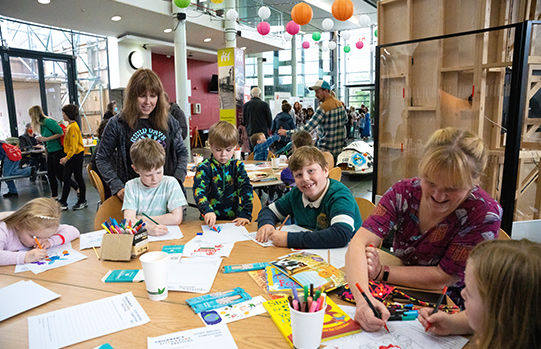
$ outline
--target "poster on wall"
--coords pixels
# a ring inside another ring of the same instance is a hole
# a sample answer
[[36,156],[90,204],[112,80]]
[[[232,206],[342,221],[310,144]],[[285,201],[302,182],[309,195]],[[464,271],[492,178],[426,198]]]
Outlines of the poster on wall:
[[244,51],[236,48],[228,48],[218,50],[218,77],[220,116],[220,120],[224,120],[236,125],[241,116],[244,96]]

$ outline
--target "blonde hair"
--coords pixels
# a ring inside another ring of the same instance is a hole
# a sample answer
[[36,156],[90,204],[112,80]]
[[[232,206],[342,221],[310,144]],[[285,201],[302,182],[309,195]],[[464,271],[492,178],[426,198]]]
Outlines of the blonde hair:
[[472,132],[449,127],[435,131],[425,146],[423,156],[419,165],[420,175],[432,179],[439,178],[452,187],[459,188],[471,188],[476,185],[479,185],[480,179],[486,166],[488,157],[487,148],[483,141]]
[[165,98],[163,85],[160,79],[156,73],[149,69],[138,69],[131,77],[126,87],[123,107],[121,115],[122,119],[127,123],[130,128],[134,129],[140,117],[140,112],[138,106],[138,97],[148,91],[157,95],[158,99],[155,107],[149,116],[149,121],[152,126],[164,131],[168,129],[169,109],[170,107]]
[[41,134],[41,126],[44,122],[45,118],[47,118],[47,117],[44,113],[41,107],[37,105],[35,105],[30,108],[28,112],[31,119],[32,128],[37,131],[38,129]]
[[238,132],[235,126],[228,122],[224,121],[219,121],[211,126],[209,130],[208,139],[210,145],[220,147],[224,147],[236,146],[238,143]]
[[166,154],[164,149],[162,145],[156,141],[152,139],[148,138],[144,138],[135,142],[130,148],[130,157],[133,164],[138,170],[148,171],[159,168],[164,166]]
[[494,240],[482,242],[474,248],[470,254],[468,263],[473,263],[473,275],[477,282],[479,293],[483,302],[482,323],[474,335],[478,348],[541,348],[541,245],[522,238],[522,240]]
[[2,219],[8,227],[16,231],[20,229],[28,230],[32,231],[54,227],[60,225],[60,218],[61,214],[60,205],[57,201],[51,198],[37,198],[28,202],[18,210],[3,219]]
[[322,152],[317,148],[313,146],[303,146],[296,150],[290,158],[289,161],[289,167],[292,172],[300,170],[304,167],[314,164],[319,164],[324,170],[328,165]]

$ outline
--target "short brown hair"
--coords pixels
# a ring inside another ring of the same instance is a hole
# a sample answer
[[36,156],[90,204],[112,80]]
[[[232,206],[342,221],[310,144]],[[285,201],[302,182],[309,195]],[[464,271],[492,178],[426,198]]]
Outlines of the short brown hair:
[[78,119],[79,115],[79,111],[77,106],[73,104],[67,104],[62,107],[62,110],[65,114],[70,120],[75,121]]
[[209,144],[213,146],[224,147],[236,146],[238,143],[238,132],[235,126],[228,122],[224,121],[219,121],[211,126],[209,132],[208,138]]
[[283,103],[281,107],[283,113],[284,112],[289,113],[291,110],[291,105],[287,102],[285,103]]
[[289,167],[292,172],[294,172],[302,169],[303,167],[311,165],[316,163],[320,165],[322,169],[329,167],[322,152],[317,148],[313,146],[303,146],[295,151],[289,160]]
[[294,133],[292,137],[292,143],[297,149],[304,146],[313,146],[313,140],[309,132],[305,131],[301,131]]
[[425,146],[423,156],[419,165],[419,169],[421,176],[432,178],[442,178],[448,185],[458,188],[471,188],[475,185],[479,184],[481,175],[482,175],[487,163],[488,157],[487,147],[479,137],[473,133],[469,131],[449,127],[434,132]]
[[165,162],[165,151],[162,145],[156,141],[152,139],[148,138],[144,138],[137,141],[131,146],[130,151],[130,157],[133,164],[138,170],[148,171],[159,168],[164,166]]
[[259,139],[261,136],[262,134],[264,137],[264,133],[260,132],[254,134],[250,137],[250,141],[252,145],[253,146],[257,145],[257,143]]

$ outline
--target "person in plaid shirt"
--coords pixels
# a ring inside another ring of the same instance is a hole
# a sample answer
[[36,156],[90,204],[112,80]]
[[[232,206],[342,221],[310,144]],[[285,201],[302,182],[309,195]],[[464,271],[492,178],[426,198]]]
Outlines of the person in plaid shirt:
[[317,147],[323,151],[329,151],[336,158],[342,150],[345,143],[346,135],[345,125],[347,122],[347,114],[345,108],[339,100],[331,96],[330,86],[329,83],[323,80],[318,80],[315,85],[308,89],[314,90],[318,99],[321,103],[313,116],[305,125],[292,130],[278,130],[279,136],[290,136],[294,133],[300,131],[311,131],[318,126],[318,136]]

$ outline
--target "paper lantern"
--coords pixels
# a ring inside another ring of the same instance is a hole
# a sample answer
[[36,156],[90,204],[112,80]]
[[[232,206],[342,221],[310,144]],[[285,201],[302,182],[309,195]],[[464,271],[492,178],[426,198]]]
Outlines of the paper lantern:
[[284,40],[287,42],[288,42],[292,39],[292,35],[286,32],[284,32],[283,35]]
[[376,29],[375,28],[374,35],[376,37],[378,37],[378,32],[377,34],[378,30]]
[[328,48],[332,50],[334,50],[336,47],[336,42],[332,41],[331,40],[328,44]]
[[331,7],[333,17],[341,21],[345,21],[352,17],[354,11],[354,7],[352,1],[350,0],[336,0],[333,2],[332,9]]
[[312,39],[317,42],[318,41],[321,39],[321,33],[317,32],[314,32],[312,35]]
[[304,41],[302,44],[302,46],[304,49],[308,49],[310,46],[310,42],[308,41]]
[[345,53],[346,53],[350,52],[351,48],[349,45],[345,45],[343,49]]
[[369,16],[365,14],[359,17],[359,25],[362,27],[366,27],[370,25],[371,21]]
[[305,25],[309,23],[311,21],[313,14],[312,8],[307,4],[305,3],[298,3],[292,8],[291,15],[292,20],[299,25]]
[[268,7],[264,6],[258,10],[258,14],[260,18],[264,20],[270,17],[271,13],[271,11]]
[[174,0],[174,4],[178,7],[181,8],[185,8],[189,6],[191,2],[190,0]]
[[289,21],[286,25],[286,31],[291,35],[295,35],[298,33],[300,29],[300,25],[292,21]]
[[322,21],[322,26],[324,30],[328,31],[332,29],[334,25],[334,21],[333,23],[332,19],[327,18]]
[[223,2],[225,0],[211,0],[212,3],[219,4]]
[[349,31],[342,31],[341,33],[344,40],[349,40],[351,35]]
[[231,21],[235,21],[236,20],[238,16],[238,12],[234,9],[231,9],[226,12],[226,18]]
[[328,43],[329,42],[325,41],[321,43],[321,48],[323,52],[327,52],[329,50]]
[[260,23],[259,23],[257,27],[258,34],[265,35],[269,34],[271,27],[269,23],[264,21]]
[[364,43],[360,40],[356,43],[356,47],[359,49],[362,49],[364,45]]

